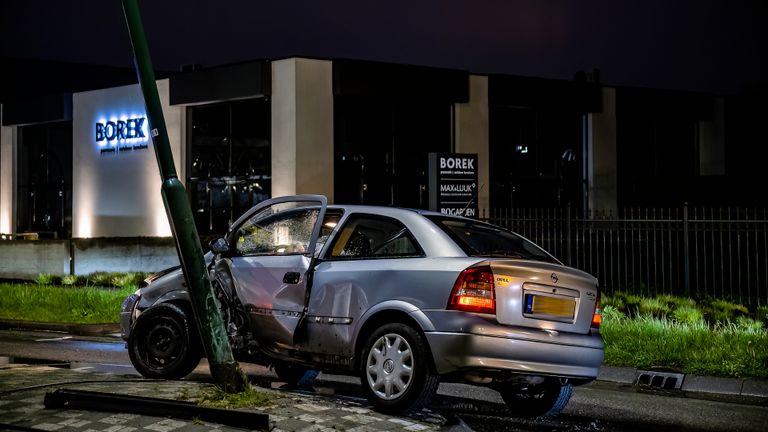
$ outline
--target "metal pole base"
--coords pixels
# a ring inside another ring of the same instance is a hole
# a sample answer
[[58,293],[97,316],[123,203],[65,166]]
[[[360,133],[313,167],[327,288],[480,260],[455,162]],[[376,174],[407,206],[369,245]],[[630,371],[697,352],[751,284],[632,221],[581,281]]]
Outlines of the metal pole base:
[[238,393],[244,391],[248,383],[244,373],[236,362],[218,364],[214,363],[209,363],[209,367],[212,375],[215,381],[221,390],[227,393]]

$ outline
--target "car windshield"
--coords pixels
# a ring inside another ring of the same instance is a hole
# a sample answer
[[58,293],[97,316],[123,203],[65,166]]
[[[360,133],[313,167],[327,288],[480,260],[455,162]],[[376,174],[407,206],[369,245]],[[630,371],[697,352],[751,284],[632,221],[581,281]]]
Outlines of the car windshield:
[[516,234],[500,227],[467,219],[428,215],[426,217],[448,234],[468,255],[482,257],[494,257],[535,260],[555,263],[559,263],[556,259],[535,244]]

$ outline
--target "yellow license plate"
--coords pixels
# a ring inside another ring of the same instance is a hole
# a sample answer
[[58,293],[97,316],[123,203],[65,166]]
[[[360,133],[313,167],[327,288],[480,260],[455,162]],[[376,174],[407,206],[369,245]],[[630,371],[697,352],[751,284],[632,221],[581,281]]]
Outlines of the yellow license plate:
[[569,318],[573,318],[575,309],[575,301],[543,296],[533,296],[531,311],[534,314],[538,314]]

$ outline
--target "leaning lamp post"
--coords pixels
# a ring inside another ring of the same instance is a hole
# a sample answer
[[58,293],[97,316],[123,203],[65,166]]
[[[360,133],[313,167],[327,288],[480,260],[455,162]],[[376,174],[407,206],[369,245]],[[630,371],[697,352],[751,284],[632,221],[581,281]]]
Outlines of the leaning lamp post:
[[148,47],[137,2],[137,0],[121,0],[133,49],[136,69],[145,102],[150,131],[162,181],[161,192],[193,308],[194,319],[209,363],[210,370],[219,387],[226,392],[241,392],[245,385],[243,375],[234,359],[221,314],[216,303],[207,271],[202,249],[185,189],[177,176]]

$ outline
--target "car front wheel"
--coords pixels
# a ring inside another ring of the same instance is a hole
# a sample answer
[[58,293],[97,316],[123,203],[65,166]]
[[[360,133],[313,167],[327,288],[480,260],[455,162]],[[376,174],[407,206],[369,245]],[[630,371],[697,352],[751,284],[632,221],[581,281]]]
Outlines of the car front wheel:
[[544,417],[553,416],[561,412],[568,403],[573,392],[573,386],[570,384],[561,385],[556,381],[551,381],[541,385],[533,386],[525,390],[515,389],[498,389],[508,408],[509,413],[515,416],[522,417]]
[[383,412],[398,412],[418,410],[428,405],[439,384],[439,378],[433,370],[429,351],[423,337],[410,326],[400,323],[391,323],[380,327],[368,337],[363,348],[361,366],[361,380],[364,391],[369,400],[376,409]]
[[149,378],[176,379],[182,378],[190,373],[198,364],[201,358],[198,340],[196,334],[196,330],[190,316],[179,306],[168,303],[164,303],[152,307],[144,311],[138,318],[134,324],[128,340],[129,357],[136,370],[142,375]]

